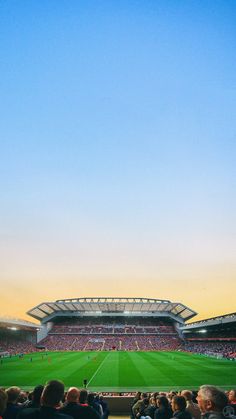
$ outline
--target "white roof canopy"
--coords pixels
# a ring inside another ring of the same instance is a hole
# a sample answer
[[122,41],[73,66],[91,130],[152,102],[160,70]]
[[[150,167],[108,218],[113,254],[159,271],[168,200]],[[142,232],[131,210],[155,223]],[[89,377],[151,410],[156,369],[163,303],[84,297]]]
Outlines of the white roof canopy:
[[74,316],[79,317],[90,316],[111,316],[148,317],[152,316],[159,317],[169,316],[173,319],[182,323],[187,320],[195,316],[197,313],[179,302],[172,302],[168,300],[164,300],[145,298],[123,298],[102,297],[98,298],[79,298],[58,300],[54,302],[44,302],[38,305],[27,312],[27,314],[44,323],[56,317],[63,316]]

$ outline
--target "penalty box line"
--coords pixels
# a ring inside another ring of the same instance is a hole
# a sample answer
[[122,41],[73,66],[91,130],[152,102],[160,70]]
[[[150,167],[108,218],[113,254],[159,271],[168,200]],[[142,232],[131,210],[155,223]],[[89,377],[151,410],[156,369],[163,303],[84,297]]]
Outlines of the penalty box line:
[[92,376],[90,380],[88,381],[87,386],[89,386],[89,385],[96,375],[103,365],[107,359],[109,357],[110,353],[108,353],[97,369],[93,375]]

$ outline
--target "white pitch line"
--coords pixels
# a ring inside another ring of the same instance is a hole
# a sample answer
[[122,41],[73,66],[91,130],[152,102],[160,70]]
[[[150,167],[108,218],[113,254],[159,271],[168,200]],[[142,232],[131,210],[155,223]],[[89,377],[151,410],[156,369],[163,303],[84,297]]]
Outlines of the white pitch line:
[[104,363],[105,362],[107,358],[110,354],[108,353],[104,359],[95,372],[91,378],[88,382],[87,385],[88,386],[93,379],[101,368]]

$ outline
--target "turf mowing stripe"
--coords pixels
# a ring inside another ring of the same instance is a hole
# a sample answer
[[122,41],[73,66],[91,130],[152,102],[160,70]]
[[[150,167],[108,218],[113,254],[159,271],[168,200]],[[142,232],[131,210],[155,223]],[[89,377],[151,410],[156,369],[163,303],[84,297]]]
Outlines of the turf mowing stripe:
[[142,364],[143,371],[145,372],[146,377],[148,377],[148,387],[151,383],[154,386],[163,384],[166,385],[173,385],[173,381],[171,377],[171,373],[167,374],[167,366],[165,360],[160,360],[159,353],[154,353],[156,354],[151,353],[139,352],[141,353],[137,353],[137,358],[138,364]]
[[89,385],[98,372],[101,368],[108,357],[109,357],[110,353],[107,354],[107,355],[103,360],[93,375],[89,381],[88,380],[87,386],[89,386]]

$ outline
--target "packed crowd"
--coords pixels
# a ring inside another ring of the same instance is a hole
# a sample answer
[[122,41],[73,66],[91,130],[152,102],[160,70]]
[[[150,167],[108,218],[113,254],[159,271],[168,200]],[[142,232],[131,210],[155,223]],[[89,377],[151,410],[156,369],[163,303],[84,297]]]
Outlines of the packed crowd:
[[194,353],[198,353],[208,355],[216,355],[214,356],[220,355],[226,358],[236,358],[236,342],[196,342],[190,341],[192,342],[185,342],[184,347],[185,350]]
[[112,326],[103,324],[99,325],[92,326],[86,325],[81,326],[69,324],[67,325],[54,325],[52,329],[50,330],[49,334],[66,334],[70,333],[75,334],[131,334],[176,334],[175,328],[171,325],[146,326],[140,327],[142,326],[128,325],[130,326],[124,325],[114,325]]
[[[66,393],[63,382],[54,380],[49,382],[44,386],[40,385],[34,388],[33,392],[24,392],[18,387],[11,387],[5,390],[0,388],[0,419],[107,419],[110,413],[108,404],[103,394],[88,393],[85,388],[81,390],[75,387],[71,387]],[[216,387],[208,385],[202,385],[198,392],[184,390],[178,393],[174,392],[136,393],[133,398],[130,408],[130,415],[131,419],[169,419],[173,418],[182,419],[236,419],[236,390],[231,390],[228,392],[224,392]]]
[[91,327],[96,326],[101,327],[99,326],[122,327],[127,327],[131,326],[134,327],[155,326],[153,327],[159,326],[163,326],[172,325],[171,321],[167,319],[155,318],[155,319],[147,317],[147,318],[142,317],[138,317],[132,318],[132,323],[124,317],[120,317],[119,320],[116,318],[107,316],[102,318],[96,317],[91,318],[85,317],[75,318],[77,317],[69,318],[61,318],[57,320],[57,326],[80,326]]
[[0,352],[7,352],[12,355],[22,353],[26,353],[35,352],[35,345],[30,342],[25,340],[14,339],[10,339],[4,340],[6,339],[0,339]]
[[137,393],[132,406],[132,419],[169,419],[173,418],[184,419],[222,419],[226,417],[236,418],[236,390],[232,390],[226,393],[214,386],[204,385],[200,387],[198,392],[188,390],[184,390],[178,393],[173,391],[169,393],[162,392],[149,395],[146,393]]
[[139,335],[100,335],[102,336],[94,335],[85,336],[87,335],[52,335],[50,334],[39,343],[41,345],[47,348],[47,350],[110,350],[114,349],[121,350],[176,350],[182,348],[182,343],[177,334],[173,335],[164,335],[160,336],[146,335],[145,336]]
[[[213,356],[219,356],[232,359],[236,359],[236,342],[207,342],[183,341],[177,335],[137,335],[133,334],[121,335],[80,335],[74,334],[62,335],[56,334],[54,335],[50,334],[39,343],[39,346],[44,347],[48,350],[76,351],[103,350],[123,350],[127,351],[132,350],[145,350],[149,351],[156,350],[181,350],[201,354]],[[33,343],[26,341],[16,339],[4,340],[0,340],[0,353],[7,352],[11,355],[34,352],[39,349]]]

